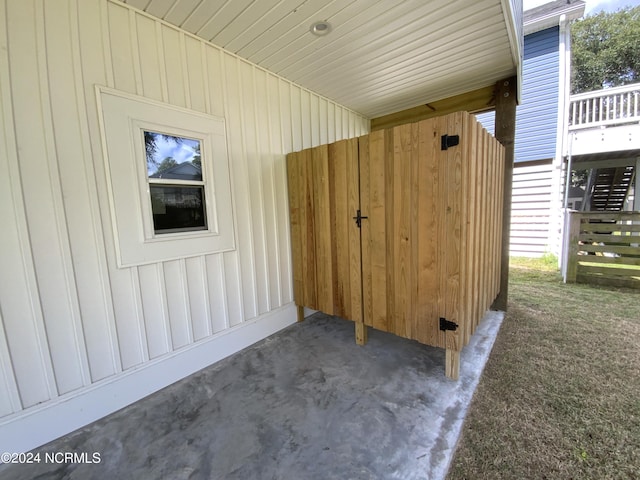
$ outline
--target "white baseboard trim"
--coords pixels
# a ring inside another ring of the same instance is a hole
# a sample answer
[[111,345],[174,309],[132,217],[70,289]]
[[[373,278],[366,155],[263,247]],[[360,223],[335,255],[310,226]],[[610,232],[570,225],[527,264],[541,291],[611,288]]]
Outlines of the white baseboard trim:
[[219,333],[208,339],[121,373],[92,385],[0,420],[0,452],[27,452],[89,424],[139,400],[245,348],[296,322],[298,313],[293,303]]

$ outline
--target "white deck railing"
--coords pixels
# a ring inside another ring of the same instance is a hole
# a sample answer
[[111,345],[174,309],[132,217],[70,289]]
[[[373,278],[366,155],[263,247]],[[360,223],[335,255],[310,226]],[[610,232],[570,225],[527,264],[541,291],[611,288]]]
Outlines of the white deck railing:
[[569,122],[569,129],[572,130],[602,126],[612,126],[640,122],[640,113],[639,109],[640,99],[640,83],[572,95],[570,99]]

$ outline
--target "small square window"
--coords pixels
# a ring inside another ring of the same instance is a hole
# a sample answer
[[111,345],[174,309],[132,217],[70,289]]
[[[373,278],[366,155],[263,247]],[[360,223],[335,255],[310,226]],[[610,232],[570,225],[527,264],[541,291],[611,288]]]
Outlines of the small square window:
[[96,85],[98,107],[101,112],[101,130],[117,264],[121,268],[235,250],[235,243],[229,162],[224,118],[190,110]]
[[201,140],[144,130],[143,135],[145,144],[146,164],[154,232],[156,234],[196,231],[207,229],[207,219],[205,195],[205,184],[202,173]]

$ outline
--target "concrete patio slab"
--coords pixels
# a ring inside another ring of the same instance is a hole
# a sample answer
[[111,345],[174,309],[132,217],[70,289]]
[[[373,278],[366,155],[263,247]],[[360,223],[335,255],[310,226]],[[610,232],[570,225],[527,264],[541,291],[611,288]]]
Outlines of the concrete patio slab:
[[[466,412],[504,316],[502,312],[488,312],[461,356],[460,380],[454,382],[444,376],[445,351],[371,329],[366,346],[355,346],[353,323],[319,313],[112,415],[32,452],[40,454],[40,464],[0,466],[2,480],[33,479],[128,479],[403,479],[441,479],[446,475]],[[75,459],[51,456],[59,452],[77,454]]]

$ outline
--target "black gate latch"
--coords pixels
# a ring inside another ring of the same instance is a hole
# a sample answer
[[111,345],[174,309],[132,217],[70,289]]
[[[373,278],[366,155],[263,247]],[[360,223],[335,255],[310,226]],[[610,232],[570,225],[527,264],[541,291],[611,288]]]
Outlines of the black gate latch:
[[441,136],[441,150],[446,150],[450,147],[456,146],[459,145],[459,135],[454,135],[450,136],[445,134]]
[[449,330],[453,331],[457,330],[458,326],[458,324],[454,322],[446,320],[446,318],[440,317],[440,322],[439,329],[443,331],[445,331]]
[[353,218],[356,222],[357,227],[360,228],[361,228],[361,221],[364,219],[368,219],[368,217],[367,216],[363,216],[361,215],[361,211],[359,208],[357,211],[357,216],[353,217]]

